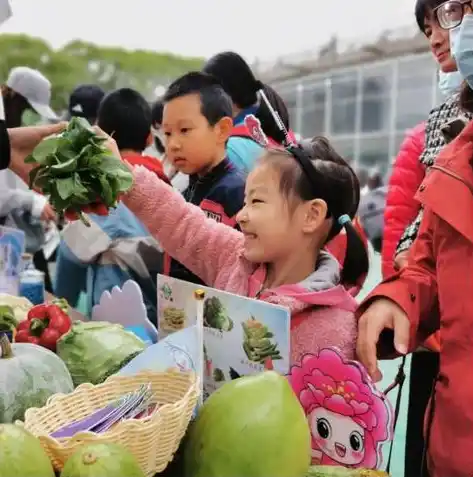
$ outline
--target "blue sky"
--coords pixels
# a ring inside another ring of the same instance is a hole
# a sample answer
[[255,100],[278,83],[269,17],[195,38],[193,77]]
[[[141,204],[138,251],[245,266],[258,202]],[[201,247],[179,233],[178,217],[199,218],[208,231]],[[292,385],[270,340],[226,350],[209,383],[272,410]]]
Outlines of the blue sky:
[[[375,35],[384,29],[413,23],[413,0],[289,0],[278,2],[271,0],[239,0],[235,2],[216,0],[10,0],[14,16],[2,27],[1,32],[26,33],[46,39],[55,47],[60,46],[74,38],[89,40],[99,44],[166,51],[187,55],[209,56],[219,51],[230,49],[238,51],[248,59],[271,59],[278,55],[317,48],[335,34],[347,39]],[[285,8],[276,8],[279,3]]]

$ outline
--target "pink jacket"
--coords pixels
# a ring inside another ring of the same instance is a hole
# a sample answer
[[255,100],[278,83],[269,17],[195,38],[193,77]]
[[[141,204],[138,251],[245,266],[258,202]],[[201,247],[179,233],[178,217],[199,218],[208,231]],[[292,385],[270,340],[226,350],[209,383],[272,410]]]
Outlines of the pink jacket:
[[[149,171],[138,166],[134,169],[135,186],[124,198],[124,203],[139,218],[167,252],[199,277],[209,286],[247,297],[256,297],[264,282],[266,270],[264,265],[256,265],[245,260],[242,253],[244,242],[244,236],[238,231],[207,217],[201,209],[185,201],[183,197]],[[358,304],[339,282],[340,273],[338,261],[326,252],[321,252],[317,269],[312,275],[299,284],[287,285],[265,291],[258,297],[262,300],[290,308],[292,314],[291,331],[291,362],[299,362],[303,354],[322,348],[332,346],[338,347],[346,358],[354,358],[356,327],[354,312]]]

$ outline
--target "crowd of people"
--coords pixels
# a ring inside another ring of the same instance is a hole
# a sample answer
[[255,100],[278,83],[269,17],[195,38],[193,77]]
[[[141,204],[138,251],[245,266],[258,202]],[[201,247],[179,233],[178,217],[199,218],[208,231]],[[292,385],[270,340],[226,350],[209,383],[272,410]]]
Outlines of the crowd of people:
[[[386,185],[376,170],[365,176],[337,153],[326,137],[296,139],[284,101],[273,88],[259,81],[243,58],[235,52],[222,52],[209,59],[200,71],[187,73],[170,84],[164,96],[151,104],[137,91],[126,87],[106,93],[94,85],[79,85],[71,94],[67,114],[60,118],[50,109],[51,85],[41,73],[24,66],[14,68],[2,88],[5,117],[0,133],[0,159],[4,169],[0,189],[0,214],[2,223],[24,228],[37,267],[47,272],[47,260],[56,260],[56,272],[45,286],[75,306],[81,293],[87,295],[89,312],[103,292],[132,278],[141,286],[151,321],[156,322],[157,310],[156,273],[160,273],[291,308],[291,361],[297,363],[305,353],[336,345],[347,359],[360,359],[376,382],[381,378],[377,358],[390,359],[412,353],[405,476],[462,477],[473,475],[473,414],[468,405],[473,394],[473,383],[468,371],[473,348],[470,292],[472,285],[473,230],[467,213],[473,205],[473,11],[469,0],[416,0],[415,18],[439,66],[439,85],[445,100],[407,134]],[[62,224],[45,196],[22,185],[30,168],[22,161],[42,138],[63,130],[64,122],[75,116],[86,118],[107,141],[108,148],[130,166],[135,182],[116,209],[107,211],[102,204],[91,204],[84,209],[93,221],[88,229],[70,213]],[[370,248],[381,253],[383,282],[359,305],[355,299],[368,273]],[[52,124],[21,128],[23,114],[30,109]],[[56,236],[58,249],[45,255],[44,243]]]

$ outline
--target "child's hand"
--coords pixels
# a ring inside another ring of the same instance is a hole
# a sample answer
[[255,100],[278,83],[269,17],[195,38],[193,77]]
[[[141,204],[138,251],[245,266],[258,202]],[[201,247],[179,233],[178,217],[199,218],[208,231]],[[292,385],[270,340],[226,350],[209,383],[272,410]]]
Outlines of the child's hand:
[[106,133],[98,126],[93,126],[93,129],[97,136],[102,137],[106,139],[105,143],[102,145],[105,146],[112,154],[112,155],[118,158],[121,158],[120,150],[118,148],[116,141],[110,136]]

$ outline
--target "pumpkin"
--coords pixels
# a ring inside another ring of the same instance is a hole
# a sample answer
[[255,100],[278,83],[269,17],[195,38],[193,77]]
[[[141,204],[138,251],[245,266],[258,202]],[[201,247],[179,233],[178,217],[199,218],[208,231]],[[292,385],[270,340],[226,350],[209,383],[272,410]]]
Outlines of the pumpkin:
[[73,385],[71,376],[65,365],[60,358],[50,351],[42,347],[27,343],[18,343],[10,344],[6,335],[2,334],[0,338],[0,423],[12,423],[18,420],[23,420],[25,411],[32,407],[43,407],[50,396],[57,393],[69,393],[73,391]]

